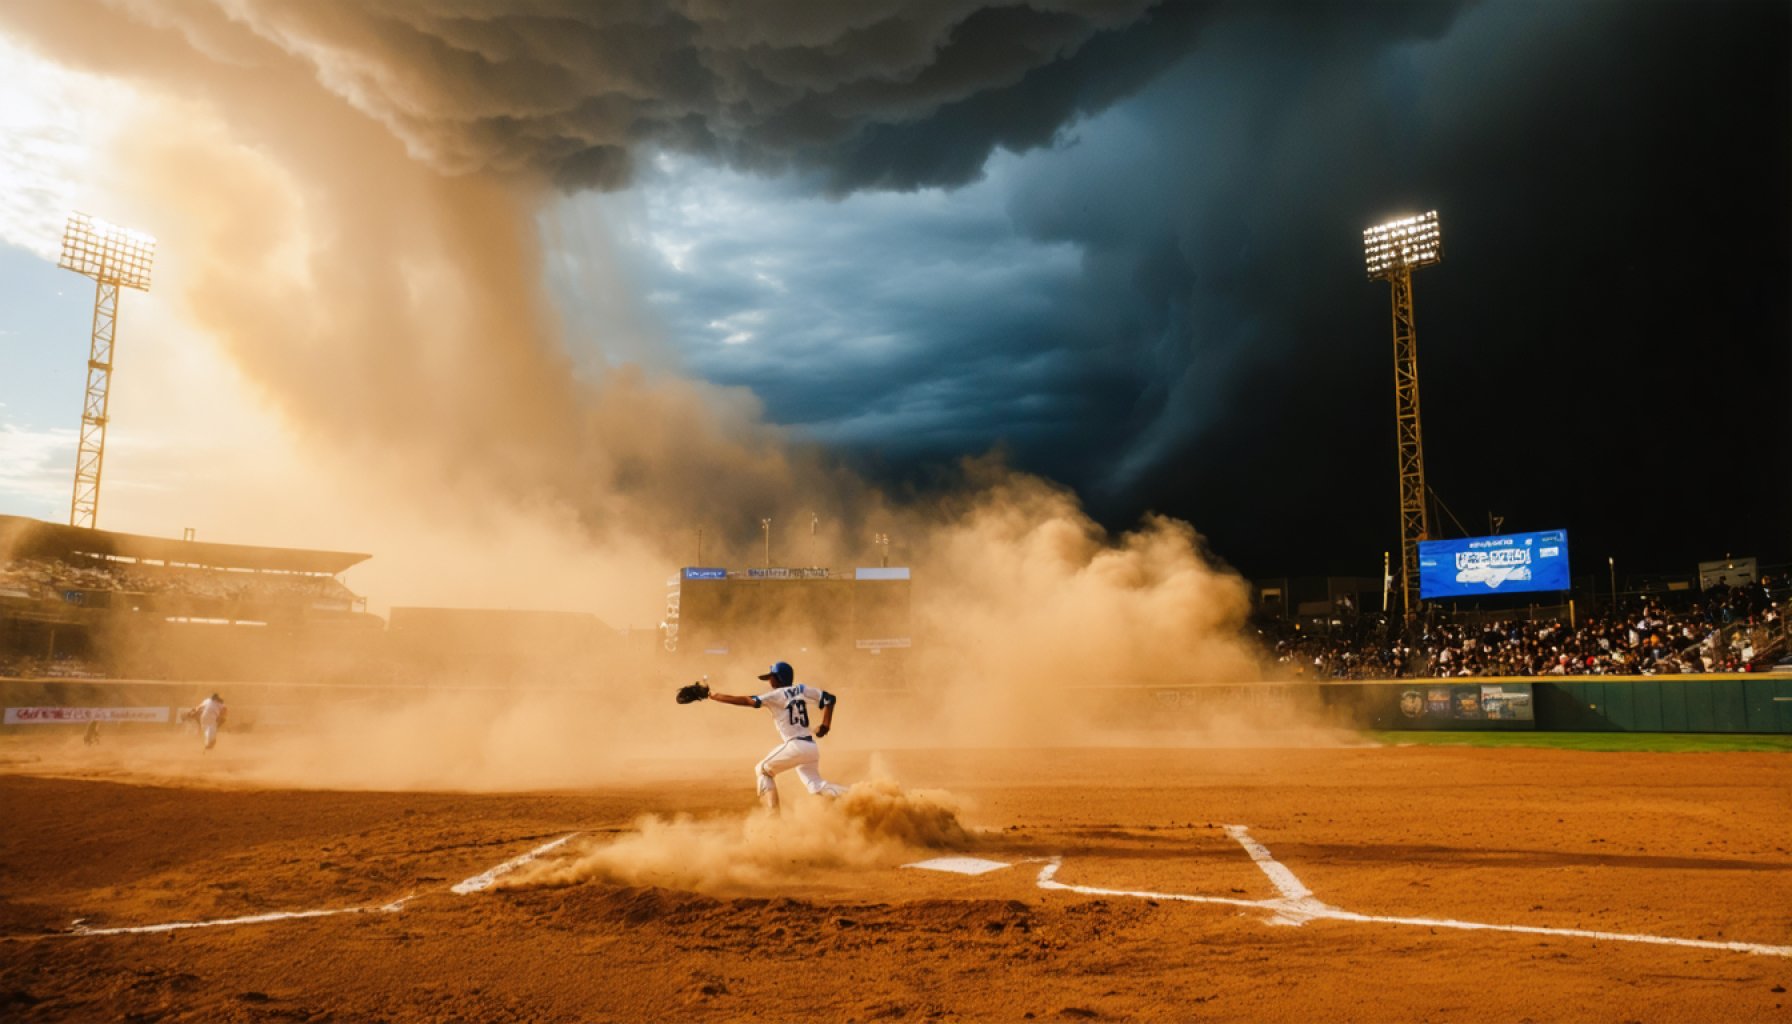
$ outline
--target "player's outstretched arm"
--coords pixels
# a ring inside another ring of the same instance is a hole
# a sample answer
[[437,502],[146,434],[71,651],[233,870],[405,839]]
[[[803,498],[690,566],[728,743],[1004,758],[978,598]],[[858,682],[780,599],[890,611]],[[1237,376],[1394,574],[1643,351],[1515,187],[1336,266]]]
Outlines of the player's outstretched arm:
[[749,707],[757,707],[754,697],[732,695],[711,691],[709,698],[712,701],[738,706]]

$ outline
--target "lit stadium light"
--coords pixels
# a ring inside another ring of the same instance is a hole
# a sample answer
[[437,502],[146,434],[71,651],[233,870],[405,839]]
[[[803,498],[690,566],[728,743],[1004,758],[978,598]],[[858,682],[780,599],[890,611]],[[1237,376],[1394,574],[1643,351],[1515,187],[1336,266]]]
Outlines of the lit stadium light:
[[1399,219],[1369,228],[1363,232],[1366,272],[1370,279],[1382,278],[1402,268],[1412,268],[1439,262],[1441,258],[1441,235],[1436,211],[1429,211],[1421,215]]
[[1441,234],[1436,210],[1397,219],[1368,228],[1363,233],[1366,272],[1370,280],[1384,280],[1390,284],[1395,362],[1395,395],[1401,520],[1403,612],[1415,615],[1418,605],[1418,542],[1429,538],[1420,411],[1416,332],[1412,301],[1412,270],[1441,261]]
[[152,236],[77,212],[71,215],[66,225],[59,266],[94,279],[96,287],[88,370],[70,516],[71,526],[96,528],[106,432],[109,421],[109,396],[120,289],[149,290],[156,241]]
[[71,215],[66,226],[59,266],[102,282],[145,291],[149,289],[156,239],[150,235],[77,212]]

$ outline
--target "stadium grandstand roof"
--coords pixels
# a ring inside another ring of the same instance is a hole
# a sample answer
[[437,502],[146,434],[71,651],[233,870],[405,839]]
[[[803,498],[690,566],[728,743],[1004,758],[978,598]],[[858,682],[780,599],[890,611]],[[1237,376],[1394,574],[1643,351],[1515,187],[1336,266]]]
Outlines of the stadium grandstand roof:
[[369,554],[190,541],[75,527],[18,516],[0,515],[0,555],[10,557],[59,557],[70,554],[83,554],[222,569],[242,569],[335,575],[368,558]]

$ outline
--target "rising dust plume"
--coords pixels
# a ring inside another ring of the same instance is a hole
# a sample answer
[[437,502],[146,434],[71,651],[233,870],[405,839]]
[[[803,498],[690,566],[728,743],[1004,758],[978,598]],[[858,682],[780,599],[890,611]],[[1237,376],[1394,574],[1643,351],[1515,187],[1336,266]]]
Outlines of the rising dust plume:
[[[690,4],[613,14],[568,6],[560,26],[471,5],[134,2],[11,5],[0,18],[50,59],[124,80],[160,101],[163,113],[117,142],[137,173],[116,197],[169,255],[166,278],[193,320],[317,460],[309,469],[364,496],[340,509],[381,508],[382,558],[415,574],[389,583],[394,600],[429,604],[431,576],[484,579],[490,595],[569,592],[568,567],[603,581],[597,604],[626,621],[653,621],[668,567],[686,563],[693,529],[708,526],[707,562],[742,564],[754,559],[761,515],[786,523],[821,515],[817,562],[862,562],[871,531],[898,535],[915,570],[921,689],[931,700],[911,717],[931,743],[1066,742],[1082,733],[1088,709],[1054,694],[1063,684],[1256,680],[1261,661],[1241,635],[1249,586],[1210,560],[1189,524],[1158,517],[1117,538],[1095,524],[1068,490],[987,459],[966,464],[943,496],[899,502],[768,422],[753,395],[606,359],[601,338],[570,348],[545,288],[537,218],[550,215],[556,189],[624,186],[639,153],[678,148],[761,170],[838,163],[848,180],[880,181],[852,140],[881,124],[922,121],[961,101],[1002,90],[1141,16],[1130,5],[1061,3],[1051,17],[966,10],[909,16],[900,7],[766,20],[751,31]],[[577,743],[551,727],[496,748],[547,767],[576,762]],[[753,107],[711,96],[719,81],[776,85]],[[366,524],[327,505],[314,510],[349,549]],[[1005,40],[988,60],[967,59],[1001,17]],[[454,743],[489,749],[445,712]],[[857,722],[870,739],[900,723]],[[774,68],[750,66],[777,51],[792,59]],[[711,75],[675,73],[689,55]],[[824,681],[850,699],[851,679]],[[834,57],[803,64],[801,50]]]
[[594,843],[570,855],[525,866],[502,884],[514,888],[564,885],[593,880],[626,885],[651,885],[714,893],[736,893],[787,888],[790,872],[893,865],[921,851],[959,848],[970,841],[950,797],[942,793],[904,790],[888,778],[859,783],[839,799],[801,798],[787,802],[782,815],[759,813],[701,821],[688,817],[645,817],[635,822],[635,831],[612,841]]

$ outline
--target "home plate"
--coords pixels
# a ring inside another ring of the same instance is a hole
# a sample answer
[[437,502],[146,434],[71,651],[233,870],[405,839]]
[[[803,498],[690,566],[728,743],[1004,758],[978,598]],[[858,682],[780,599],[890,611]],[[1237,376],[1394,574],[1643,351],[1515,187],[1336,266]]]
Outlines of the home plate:
[[956,856],[935,858],[905,865],[903,867],[955,873],[966,875],[978,875],[1009,867],[1010,864],[971,857]]

